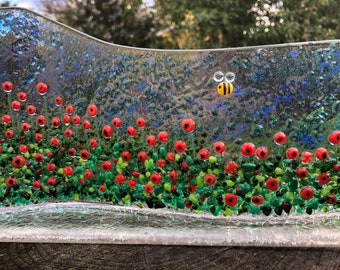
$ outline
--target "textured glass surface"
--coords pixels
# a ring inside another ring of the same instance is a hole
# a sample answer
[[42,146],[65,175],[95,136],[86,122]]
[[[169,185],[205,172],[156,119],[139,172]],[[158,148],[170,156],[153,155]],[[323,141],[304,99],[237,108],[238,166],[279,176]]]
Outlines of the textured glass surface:
[[[0,9],[0,84],[9,81],[13,84],[12,102],[20,91],[27,93],[27,102],[21,103],[19,111],[11,110],[14,130],[24,123],[36,124],[26,112],[27,105],[35,106],[38,114],[47,117],[46,126],[36,130],[43,133],[49,127],[53,136],[60,139],[68,125],[61,130],[50,128],[50,120],[56,116],[63,120],[65,105],[72,105],[76,115],[91,122],[93,130],[87,133],[79,126],[71,125],[76,139],[74,145],[66,140],[65,148],[75,148],[77,159],[59,157],[62,162],[56,177],[60,188],[48,183],[48,178],[53,175],[45,168],[37,169],[39,161],[31,160],[35,170],[34,176],[23,172],[23,166],[8,173],[7,159],[11,161],[13,153],[20,155],[19,145],[27,143],[32,159],[41,150],[46,166],[48,150],[33,141],[17,136],[12,143],[18,146],[11,150],[7,141],[2,142],[0,185],[1,241],[38,241],[165,244],[339,246],[339,154],[339,134],[330,140],[329,135],[340,128],[340,41],[329,41],[229,49],[173,51],[132,48],[104,43],[24,9]],[[91,152],[90,161],[80,161],[79,152],[92,136],[102,143],[102,150]],[[247,147],[242,155],[239,150],[248,143],[266,147],[270,155],[267,159],[247,157]],[[109,159],[115,168],[106,173],[104,168],[94,170],[96,180],[84,181],[84,171]],[[146,136],[156,136],[162,131],[168,132],[169,141],[154,148],[145,142]],[[101,128],[110,124],[115,117],[121,118],[122,125],[107,141]],[[295,160],[286,153],[288,147],[297,147],[301,153],[309,150],[313,155],[313,163],[304,161],[304,155]],[[0,91],[0,116],[9,115],[10,94]],[[155,180],[131,176],[131,171],[137,171],[147,178],[153,173],[163,176],[161,186]],[[287,145],[277,145],[272,141],[276,132],[284,132],[287,137]],[[271,177],[277,177],[280,188],[274,192],[264,184]],[[223,142],[227,149],[222,155],[213,152],[215,142]],[[48,93],[41,97],[35,89],[40,82],[48,85]],[[191,119],[195,122],[194,132],[185,132],[184,119]],[[141,150],[147,152],[149,159],[143,164],[134,159]],[[131,163],[121,161],[122,150],[129,150],[133,156]],[[178,140],[187,144],[186,154],[181,154],[174,145]],[[181,184],[175,185],[169,179],[171,170],[177,171]],[[98,109],[98,114],[94,119],[88,115],[88,107],[94,103]],[[129,125],[138,130],[135,139],[125,135]],[[227,200],[227,194],[238,195],[238,206]],[[168,161],[166,153],[175,152],[177,165]],[[141,117],[146,120],[146,128],[137,128],[136,120]],[[297,172],[299,168],[309,169],[308,179]],[[227,164],[232,161],[237,162],[239,166],[236,173]],[[66,176],[64,169],[73,165],[74,175]],[[19,186],[6,180],[18,174]],[[207,149],[211,158],[198,155],[200,149]],[[55,104],[57,95],[63,98],[63,106],[59,107]],[[127,182],[130,178],[137,182],[136,192]],[[0,138],[10,129],[3,123]],[[321,148],[327,148],[327,154],[315,152]],[[161,159],[167,164],[165,168],[157,162]],[[114,206],[99,202],[112,202],[120,206]],[[33,185],[34,180],[42,183],[39,187]],[[114,178],[121,173],[126,179]],[[102,192],[100,180],[107,191]],[[121,186],[120,180],[125,181],[125,188]],[[212,181],[206,175],[215,175]],[[147,185],[153,188],[149,195]]]

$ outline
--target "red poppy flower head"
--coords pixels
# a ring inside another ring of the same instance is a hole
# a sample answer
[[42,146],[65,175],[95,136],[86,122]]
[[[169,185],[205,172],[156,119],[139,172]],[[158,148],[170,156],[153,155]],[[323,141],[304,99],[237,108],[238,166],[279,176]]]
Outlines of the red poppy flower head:
[[39,133],[36,133],[35,136],[35,141],[37,142],[41,142],[43,138],[43,134]]
[[7,81],[2,84],[2,88],[4,92],[9,93],[12,91],[13,87],[12,83],[8,81]]
[[27,106],[26,110],[27,114],[31,116],[35,115],[36,111],[36,107],[32,105],[28,105],[30,106]]
[[296,176],[301,179],[307,178],[309,174],[308,170],[306,169],[308,168],[302,167],[300,169],[299,167],[296,171]]
[[236,195],[229,193],[230,194],[226,194],[225,197],[225,204],[230,207],[233,207],[237,205],[238,203],[238,197]]
[[57,166],[53,163],[48,163],[47,165],[47,169],[50,173],[51,172],[55,171],[56,167]]
[[307,151],[306,151],[302,153],[301,156],[301,162],[304,164],[311,164],[309,163],[313,162],[313,154]]
[[120,128],[122,123],[121,119],[119,118],[114,118],[112,121],[112,126],[115,128]]
[[41,187],[41,182],[37,180],[35,180],[32,184],[32,186],[34,190],[39,190]]
[[216,154],[223,154],[225,152],[226,148],[224,143],[220,141],[216,142],[215,142],[213,146],[213,149]]
[[170,171],[169,175],[169,179],[172,181],[177,181],[178,177],[178,176],[177,172],[173,170],[174,171]]
[[188,192],[192,194],[196,193],[197,189],[196,185],[192,184],[188,184],[187,189]]
[[11,130],[7,130],[5,133],[5,137],[6,139],[10,139],[14,138],[14,132]]
[[21,126],[21,130],[24,132],[29,132],[30,130],[30,124],[28,123],[22,123]]
[[203,148],[205,149],[201,149],[198,153],[198,158],[203,161],[209,160],[207,159],[210,157],[210,153],[207,149]]
[[84,130],[89,130],[91,128],[91,124],[88,120],[84,120],[86,121],[83,121],[82,126]]
[[24,157],[20,155],[15,156],[12,160],[12,163],[13,167],[17,168],[21,168],[25,165],[25,161],[26,162]]
[[211,186],[215,184],[216,182],[216,178],[215,176],[211,174],[207,174],[205,177],[205,183],[209,186]]
[[166,167],[165,166],[165,160],[163,159],[158,159],[157,162],[157,167],[162,168]]
[[89,143],[89,147],[92,149],[93,149],[97,148],[98,144],[97,140],[95,139],[91,139]]
[[101,185],[99,186],[99,190],[101,193],[105,193],[106,191],[106,186],[105,185]]
[[88,106],[87,111],[88,115],[92,117],[96,117],[98,113],[98,109],[97,109],[96,105],[92,105],[94,104]]
[[313,189],[306,187],[304,188],[302,188],[300,192],[300,197],[304,200],[309,200],[313,198],[314,194],[314,193]]
[[69,155],[73,158],[76,156],[76,152],[77,153],[75,148],[69,148],[68,151]]
[[329,183],[330,181],[330,176],[326,173],[322,173],[320,174],[315,178],[319,181],[320,185],[325,185]]
[[26,145],[20,145],[19,148],[19,150],[21,154],[26,154],[24,153],[28,152],[28,146]]
[[189,119],[184,119],[181,124],[181,126],[183,130],[184,131],[188,133],[192,133],[194,131],[195,127],[195,123],[192,119],[188,118]]
[[74,171],[72,167],[70,166],[68,166],[63,169],[64,173],[64,176],[68,177],[73,175],[74,173]]
[[145,189],[144,189],[147,194],[151,195],[153,192],[153,186],[149,184],[147,184],[146,186],[145,184]]
[[63,100],[62,97],[58,96],[55,98],[55,103],[57,107],[58,105],[58,107],[62,105],[63,104]]
[[48,88],[47,84],[43,83],[39,83],[36,88],[37,92],[41,95],[45,95],[47,93],[48,89]]
[[72,105],[67,105],[65,109],[66,114],[71,115],[74,113],[74,109]]
[[72,121],[73,125],[78,126],[81,124],[81,120],[80,116],[76,115],[72,117]]
[[110,139],[112,137],[113,133],[113,128],[112,130],[111,126],[107,125],[103,127],[101,132],[102,136],[106,139]]
[[15,111],[19,111],[21,106],[20,102],[18,101],[13,101],[11,105],[13,110]]
[[145,128],[146,122],[143,118],[138,118],[136,121],[136,126],[137,124],[138,128]]
[[330,194],[332,195],[329,195],[326,202],[329,204],[333,205],[337,203],[337,198],[334,194]]
[[2,118],[2,122],[5,126],[6,125],[10,124],[12,120],[11,116],[7,115],[4,115]]
[[70,129],[66,129],[64,132],[65,139],[66,138],[71,138],[73,134],[73,131]]
[[166,158],[168,162],[174,162],[175,160],[175,154],[173,152],[169,152],[168,151],[167,156]]
[[230,161],[226,163],[225,172],[226,173],[232,175],[236,175],[237,173],[238,165],[237,163],[233,161]]
[[339,145],[340,143],[340,131],[336,130],[334,131],[329,135],[328,139],[330,144],[333,145]]
[[19,92],[17,95],[18,100],[21,102],[25,102],[27,100],[27,96],[26,93],[22,92]]
[[268,149],[265,147],[260,147],[256,149],[256,156],[259,160],[263,160],[267,158],[269,155]]
[[296,160],[299,156],[299,152],[297,148],[291,147],[292,148],[288,148],[286,152],[286,157],[291,160]]
[[189,170],[189,166],[187,162],[182,162],[181,164],[181,168],[183,172],[187,172]]
[[131,155],[129,151],[125,151],[123,152],[122,152],[121,156],[123,161],[125,162],[129,162],[131,159]]
[[245,143],[241,146],[241,151],[242,155],[246,157],[250,157],[254,155],[256,150],[256,148],[254,144],[249,142]]
[[90,156],[90,152],[88,150],[82,149],[84,150],[81,150],[80,154],[80,158],[85,161],[86,161],[88,160]]
[[146,141],[147,145],[151,146],[151,147],[155,145],[156,144],[156,140],[155,136],[151,136],[153,135],[149,136],[146,138]]
[[124,185],[126,180],[126,177],[121,174],[117,174],[115,178],[115,180],[116,184],[120,185]]
[[186,148],[186,143],[183,141],[177,141],[174,146],[175,151],[180,154],[185,152]]
[[35,162],[39,163],[43,162],[44,158],[43,154],[39,153],[37,153],[34,157]]
[[159,133],[158,136],[158,141],[162,143],[166,143],[167,142],[169,137],[167,132],[163,131]]
[[84,174],[84,177],[89,180],[91,180],[93,178],[93,174],[92,171],[88,170],[86,170]]
[[251,199],[252,204],[254,204],[256,206],[261,206],[263,204],[264,200],[262,196],[260,195],[255,195],[257,196],[253,196]]
[[104,161],[102,164],[102,169],[103,167],[104,171],[108,171],[107,172],[112,170],[112,163],[109,161]]
[[272,178],[272,177],[268,179],[265,184],[266,188],[270,191],[275,191],[279,188],[279,184],[277,179],[276,178]]
[[131,179],[128,181],[128,184],[129,188],[134,189],[135,189],[137,184],[136,181],[135,181]]
[[282,132],[279,132],[275,134],[274,137],[274,143],[278,145],[284,145],[286,143],[287,139],[286,135]]
[[14,187],[17,183],[17,179],[13,177],[10,177],[6,179],[6,185],[9,189],[10,188]]
[[43,127],[46,125],[46,120],[45,116],[41,115],[40,115],[36,117],[36,122],[38,126]]
[[317,149],[315,155],[318,160],[324,160],[328,159],[329,155],[328,151],[324,148],[321,147]]
[[161,175],[157,173],[153,173],[152,175],[151,173],[150,180],[154,185],[156,185],[160,184],[160,183],[162,179]]
[[60,143],[58,139],[56,138],[51,138],[50,141],[51,147],[54,148],[61,146],[60,145]]
[[133,137],[136,135],[136,129],[133,127],[131,126],[127,128],[127,132],[128,136]]
[[54,128],[58,128],[61,124],[61,122],[59,118],[55,117],[51,120],[51,123]]

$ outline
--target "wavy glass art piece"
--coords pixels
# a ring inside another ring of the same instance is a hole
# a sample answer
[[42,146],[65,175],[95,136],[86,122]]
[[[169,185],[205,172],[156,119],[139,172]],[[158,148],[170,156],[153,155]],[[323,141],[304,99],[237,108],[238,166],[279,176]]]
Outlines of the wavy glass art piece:
[[25,9],[0,9],[0,117],[0,240],[5,241],[38,241],[161,244],[339,246],[340,172],[340,44],[339,40],[241,48],[206,50],[160,50],[133,48],[104,43]]

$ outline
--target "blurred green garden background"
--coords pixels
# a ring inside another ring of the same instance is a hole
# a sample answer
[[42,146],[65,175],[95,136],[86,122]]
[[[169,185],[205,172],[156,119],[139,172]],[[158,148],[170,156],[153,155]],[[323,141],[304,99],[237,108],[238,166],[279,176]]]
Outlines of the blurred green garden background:
[[[295,42],[340,39],[340,0],[281,0],[277,1],[261,0],[188,0],[174,1],[164,0],[53,0],[38,0],[38,12],[97,38],[117,44],[140,47],[166,49],[177,49],[222,48]],[[22,1],[0,1],[3,6],[19,5]]]

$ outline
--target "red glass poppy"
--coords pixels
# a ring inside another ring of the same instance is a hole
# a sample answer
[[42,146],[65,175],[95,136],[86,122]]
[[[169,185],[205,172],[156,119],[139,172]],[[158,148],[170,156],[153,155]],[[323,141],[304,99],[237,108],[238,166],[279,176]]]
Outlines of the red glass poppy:
[[35,136],[35,141],[37,142],[41,142],[43,138],[43,134],[39,133],[36,133]]
[[153,192],[153,186],[149,184],[147,184],[146,186],[145,184],[145,189],[144,189],[147,194],[152,194]]
[[86,170],[84,174],[85,178],[89,180],[93,178],[93,174],[92,171],[88,170]]
[[146,139],[146,141],[147,145],[151,146],[151,147],[155,145],[156,143],[156,138],[155,137],[151,135],[150,137],[149,135]]
[[172,181],[177,181],[178,177],[178,173],[177,175],[176,171],[172,170],[174,171],[170,171],[169,175],[169,179]]
[[173,152],[169,152],[168,154],[167,152],[167,157],[166,158],[168,162],[174,162],[175,160],[175,154]]
[[226,165],[225,169],[224,169],[226,173],[232,175],[236,175],[237,173],[238,165],[237,163],[233,161],[230,161],[226,163]]
[[127,133],[130,137],[134,137],[136,134],[136,129],[135,128],[130,126],[130,127],[127,128]]
[[210,156],[210,152],[206,149],[201,149],[198,153],[198,158],[203,161],[209,160],[208,159]]
[[313,160],[313,154],[307,151],[306,151],[302,153],[301,156],[301,162],[304,164],[310,164]]
[[60,145],[60,143],[58,139],[56,138],[51,138],[50,141],[51,147],[54,148],[61,146]]
[[122,123],[121,119],[119,118],[114,118],[112,121],[112,126],[116,128],[120,128]]
[[72,117],[72,121],[73,125],[78,126],[81,124],[81,120],[80,116],[76,115]]
[[105,185],[101,185],[99,186],[99,190],[101,193],[105,193],[106,192],[106,188]]
[[163,159],[158,159],[157,162],[157,167],[162,168],[166,167],[165,166],[165,160]]
[[98,147],[98,143],[96,139],[91,139],[89,142],[89,147],[92,149],[94,149]]
[[299,156],[299,152],[297,148],[291,147],[292,148],[288,148],[286,152],[286,157],[291,160],[296,160]]
[[31,127],[29,123],[22,123],[21,126],[21,130],[24,132],[29,132],[30,131],[30,127]]
[[25,102],[27,100],[27,96],[26,93],[22,92],[19,92],[17,95],[18,100],[21,102]]
[[55,98],[55,103],[57,107],[58,105],[58,107],[62,105],[63,104],[63,100],[62,97],[58,96]]
[[271,191],[275,191],[278,190],[279,186],[278,180],[276,178],[272,178],[272,177],[268,179],[265,183],[266,188]]
[[35,180],[32,184],[32,186],[34,190],[39,190],[41,187],[41,182],[37,180]]
[[129,188],[134,189],[135,189],[137,184],[136,181],[135,181],[131,179],[128,181],[128,184]]
[[225,152],[226,148],[224,143],[220,141],[219,142],[215,142],[213,146],[213,149],[216,154],[223,154]]
[[188,192],[192,194],[196,193],[197,189],[196,185],[192,184],[188,184],[187,189]]
[[176,143],[175,141],[174,148],[177,153],[181,153],[180,154],[185,152],[186,148],[186,143],[183,141],[177,141]]
[[102,169],[103,167],[104,171],[108,171],[107,172],[112,170],[112,163],[109,161],[104,161],[102,164]]
[[70,129],[66,129],[64,132],[65,139],[66,138],[71,138],[73,134],[73,131]]
[[48,163],[47,166],[46,165],[48,171],[51,172],[55,171],[56,167],[57,166],[53,163]]
[[61,123],[61,120],[59,118],[55,117],[53,119],[52,117],[51,123],[54,128],[56,128],[60,127]]
[[15,186],[16,184],[17,186],[17,179],[13,177],[10,177],[6,179],[6,186],[9,188],[11,188]]
[[256,150],[256,148],[254,144],[249,142],[245,143],[241,146],[241,151],[242,155],[246,157],[250,157],[254,155]]
[[73,158],[76,156],[76,152],[77,153],[75,148],[69,148],[68,150],[68,154]]
[[2,88],[4,92],[9,93],[11,92],[13,88],[13,84],[11,82],[7,81],[2,84]]
[[169,137],[167,132],[163,131],[159,133],[158,136],[158,141],[162,143],[166,143],[167,142]]
[[181,163],[181,168],[183,172],[187,172],[189,169],[189,167],[188,163],[184,162]]
[[74,113],[74,109],[72,105],[67,105],[65,109],[66,114],[71,115]]
[[328,151],[324,148],[321,147],[317,149],[315,155],[318,160],[324,160],[328,159],[329,155]]
[[287,139],[286,135],[282,132],[279,132],[275,134],[274,137],[274,143],[278,145],[284,145],[286,143]]
[[155,185],[161,184],[160,183],[162,179],[161,175],[157,173],[153,173],[150,177],[150,181]]
[[10,139],[14,138],[14,132],[11,130],[7,130],[5,133],[5,137],[6,139]]
[[86,121],[83,121],[82,126],[84,130],[89,130],[91,128],[91,124],[88,120],[84,120]]
[[39,163],[43,162],[44,158],[43,154],[39,153],[37,153],[34,157],[34,161],[38,163]]
[[110,139],[112,137],[113,133],[113,128],[112,130],[111,126],[107,125],[105,125],[102,129],[101,133],[104,138],[106,139]]
[[115,178],[115,180],[116,184],[120,185],[124,185],[126,180],[126,177],[121,174],[117,174]]
[[53,187],[57,184],[57,180],[53,177],[51,177],[47,179],[47,185],[51,187]]
[[194,131],[195,127],[195,122],[191,119],[184,119],[181,124],[181,126],[183,130],[184,131],[188,133],[190,133]]
[[229,193],[230,194],[226,194],[225,199],[225,204],[230,207],[233,207],[237,205],[238,203],[238,197],[236,195]]
[[20,155],[16,155],[18,156],[13,157],[12,162],[13,167],[18,168],[22,168],[25,164],[26,161],[24,157]]
[[136,121],[136,126],[137,124],[138,128],[145,128],[146,124],[146,121],[142,118],[138,118]]
[[90,152],[87,150],[84,149],[80,151],[80,158],[85,161],[87,161],[90,157]]
[[40,115],[36,117],[36,122],[38,126],[43,127],[46,125],[46,120],[45,116],[41,115]]
[[260,147],[258,148],[257,148],[255,153],[257,158],[260,160],[264,160],[264,159],[268,158],[269,154],[268,149],[265,147]]
[[39,83],[36,88],[37,92],[41,95],[45,95],[47,93],[48,89],[48,88],[47,84],[43,83]]
[[330,194],[332,195],[329,195],[326,202],[329,204],[333,205],[337,203],[337,198],[334,194]]
[[329,143],[332,145],[339,145],[340,143],[340,131],[336,130],[332,132],[331,133],[328,138]]
[[12,109],[15,111],[19,111],[21,106],[20,102],[18,101],[13,101],[11,104]]
[[67,126],[71,123],[71,119],[69,115],[65,115],[63,118],[63,122],[65,125],[66,126]]
[[73,175],[74,173],[73,168],[70,166],[68,166],[63,169],[64,173],[65,176],[68,177]]
[[6,125],[10,124],[12,120],[11,116],[7,115],[4,115],[2,118],[2,122],[5,126]]
[[36,107],[32,105],[28,105],[30,106],[27,106],[26,110],[27,114],[31,116],[35,115],[36,111]]
[[319,181],[320,185],[325,185],[329,183],[330,181],[330,176],[326,173],[322,173],[320,174],[315,178]]
[[129,162],[131,160],[131,156],[130,152],[126,151],[122,152],[121,156],[123,161],[125,162]]
[[306,188],[302,188],[300,192],[300,197],[304,200],[309,200],[313,198],[314,194],[314,193],[313,189],[305,187]]
[[97,109],[96,105],[92,104],[93,105],[89,105],[87,109],[87,114],[88,112],[89,116],[94,117],[96,117],[98,113],[98,109]]
[[298,168],[296,171],[296,176],[299,178],[303,179],[308,177],[309,173],[307,169],[308,168],[301,167],[303,168]]
[[252,204],[254,204],[256,206],[261,206],[263,204],[264,200],[262,196],[260,195],[255,195],[257,196],[253,196],[251,199]]
[[215,184],[216,182],[216,178],[215,176],[211,174],[207,174],[205,177],[205,183],[209,186],[211,186]]
[[19,148],[19,150],[21,154],[26,154],[24,153],[28,152],[28,150],[29,150],[27,145],[20,145]]

